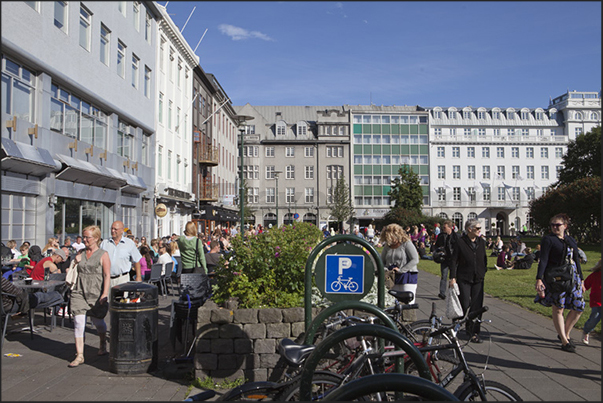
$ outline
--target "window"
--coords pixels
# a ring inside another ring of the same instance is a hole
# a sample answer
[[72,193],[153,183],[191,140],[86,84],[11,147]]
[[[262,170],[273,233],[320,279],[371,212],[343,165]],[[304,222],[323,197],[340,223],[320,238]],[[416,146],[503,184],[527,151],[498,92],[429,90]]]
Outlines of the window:
[[449,111],[449,119],[456,119],[456,111]]
[[125,18],[126,14],[126,1],[119,1],[118,4],[118,10]]
[[529,135],[529,129],[521,129],[521,135],[524,136],[524,137]]
[[176,79],[178,88],[182,87],[181,86],[182,67],[182,61],[179,57],[177,61]]
[[125,66],[126,46],[120,41],[118,41],[117,58],[117,73],[120,77],[125,78]]
[[268,157],[275,157],[275,147],[271,146],[265,148],[265,156]]
[[307,134],[307,126],[306,122],[301,121],[297,123],[297,134],[301,136],[306,136]]
[[339,158],[343,157],[343,146],[327,146],[326,149],[326,157]]
[[467,158],[475,158],[475,147],[471,146],[467,148]]
[[179,131],[180,125],[180,118],[181,108],[179,107],[176,108],[176,112],[175,129],[176,133],[180,134],[180,129]]
[[501,133],[500,129],[496,128],[497,129],[493,129],[493,134],[495,137],[499,137],[501,134]]
[[514,158],[519,158],[519,147],[512,147],[511,150],[511,157]]
[[526,158],[529,159],[533,159],[534,157],[534,148],[532,147],[527,147],[526,150]]
[[518,166],[512,166],[512,179],[519,179],[520,175],[520,167]]
[[529,112],[525,111],[521,111],[521,119],[524,120],[528,120],[529,118]]
[[335,180],[340,179],[343,175],[343,166],[335,165],[329,165],[331,166],[327,166],[327,179],[330,179]]
[[555,158],[563,158],[563,148],[561,147],[556,147],[555,150]]
[[287,187],[286,190],[286,203],[295,203],[295,188],[291,187]]
[[131,70],[132,76],[132,86],[136,89],[138,88],[139,80],[139,73],[138,75],[139,69],[139,60],[137,56],[133,54],[132,57],[132,72]]
[[471,129],[469,128],[465,128],[464,131],[464,136],[466,137],[470,137],[471,135]]
[[26,1],[24,2],[34,10],[39,12],[39,2],[37,1]]
[[146,14],[145,23],[145,39],[150,45],[151,41],[151,29],[152,19],[151,15],[147,12]]
[[514,128],[509,128],[507,131],[508,134],[506,134],[510,137],[511,137],[515,136],[516,132]]
[[61,30],[67,34],[67,2],[63,1],[54,1],[54,25]]
[[286,123],[282,121],[280,121],[276,123],[276,134],[284,136],[286,133]]
[[537,111],[536,110],[535,115],[536,120],[543,120],[543,112],[541,111]]
[[450,130],[450,134],[452,137],[456,137],[456,128],[451,128]]
[[35,78],[34,73],[9,59],[2,57],[2,93],[1,98],[2,112],[30,122],[34,124],[35,86],[34,88]]
[[452,157],[455,158],[460,158],[460,147],[452,147]]
[[172,151],[170,150],[168,150],[167,169],[167,179],[170,180],[172,179]]
[[314,179],[314,166],[305,166],[305,179]]
[[435,128],[434,131],[434,135],[437,137],[441,137],[442,133],[442,129],[440,128]]
[[535,191],[534,187],[529,187],[525,189],[526,194],[528,202],[535,199]]
[[482,166],[482,178],[486,180],[489,180],[491,177],[490,166]]
[[[149,155],[150,135],[147,133],[143,133],[141,144],[141,163],[148,166],[150,161],[149,160]],[[187,165],[185,159],[185,166]],[[184,178],[185,183],[186,182],[186,178]]]
[[160,45],[159,58],[160,58],[159,62],[159,66],[161,71],[165,71],[165,46],[166,40],[163,38],[161,38],[160,41]]
[[505,179],[505,166],[499,166],[501,165],[497,166],[497,179]]
[[80,29],[79,42],[80,46],[90,52],[91,30],[91,20],[92,16],[90,12],[84,7],[80,5]]
[[551,129],[550,131],[550,135],[552,136],[556,136],[556,129]]
[[493,113],[492,111],[493,118],[498,120],[501,119],[501,112],[499,111],[494,111]]
[[437,167],[438,173],[438,179],[445,179],[445,175],[446,167],[442,165],[441,165]]
[[478,111],[477,113],[478,119],[482,120],[486,118],[486,113],[483,111]]
[[160,92],[159,95],[158,115],[158,119],[159,123],[163,124],[163,119],[164,99],[164,94]]
[[482,147],[482,158],[490,158],[490,147]]
[[305,203],[313,203],[314,201],[314,188],[305,188]]
[[467,190],[468,197],[471,202],[475,202],[476,200],[476,192],[474,187],[468,187]]
[[438,146],[437,149],[437,157],[441,158],[445,158],[445,148],[440,146]]
[[535,179],[534,172],[534,166],[526,166],[526,173],[527,179]]
[[162,160],[163,162],[163,148],[162,146],[158,146],[157,163],[157,170],[158,176],[162,177],[163,173],[162,167],[163,165]]
[[502,186],[497,188],[498,194],[497,200],[500,201],[505,201],[506,197],[505,196],[506,190],[504,186]]
[[307,157],[314,157],[314,147],[305,147],[304,152],[304,156]]
[[288,157],[294,157],[295,155],[295,147],[286,147],[285,150],[285,156]]
[[170,99],[168,102],[168,129],[170,129],[171,131],[172,125],[172,111],[173,103]]
[[151,88],[151,71],[149,67],[145,65],[144,89],[144,95],[148,98],[150,98]]
[[138,33],[140,30],[140,2],[138,1],[134,1],[133,4],[133,11],[132,15],[134,28],[135,28]]
[[486,129],[482,128],[478,129],[478,136],[481,137],[485,137],[486,133]]
[[101,24],[100,43],[100,61],[104,64],[109,66],[110,44],[110,31],[105,26]]
[[561,170],[562,172],[563,166],[557,165],[556,168],[556,178],[559,179],[560,174]]
[[504,148],[505,147],[497,147],[497,158],[503,158],[505,157]]
[[266,175],[265,179],[274,179],[276,174],[275,173],[275,166],[266,166]]
[[544,130],[542,129],[537,129],[536,132],[537,137],[542,138],[544,134]]
[[452,167],[453,169],[453,174],[452,178],[455,179],[460,179],[461,174],[460,171],[460,166],[456,165]]
[[518,187],[513,187],[511,193],[513,202],[514,201],[519,201],[520,197],[520,188]]
[[515,112],[511,111],[507,111],[507,119],[510,120],[515,119]]
[[286,166],[286,179],[295,179],[295,166],[293,165],[290,165]]
[[175,53],[173,49],[171,47],[169,50],[168,70],[168,72],[169,80],[173,82],[174,76],[174,55]]
[[271,188],[266,188],[266,203],[271,203],[269,204],[275,203],[276,198],[275,197],[275,188]]
[[180,178],[180,171],[181,159],[180,155],[177,155],[176,162],[176,170],[175,181],[178,182],[179,182]]
[[482,195],[483,201],[489,202],[491,199],[491,188],[489,187],[484,187],[483,190],[483,197]]
[[[123,157],[130,159],[132,156],[131,152],[132,150],[132,136],[131,134],[133,130],[130,126],[123,122],[119,121],[118,125],[117,138],[117,154]],[[168,155],[168,164],[171,157],[171,150]],[[168,175],[172,174],[171,173],[168,165]]]
[[461,199],[461,188],[459,187],[454,187],[453,190],[453,201],[460,201]]
[[582,134],[583,132],[582,127],[575,127],[575,136],[578,136]]
[[437,190],[438,197],[438,201],[446,201],[446,197],[445,188],[443,187],[438,187]]
[[542,166],[541,169],[541,179],[546,180],[550,179],[549,178],[549,167],[547,166]]
[[471,165],[467,167],[468,171],[468,179],[476,179],[476,167]]
[[541,148],[540,152],[541,151],[540,155],[541,153],[541,158],[547,158],[549,157],[548,152],[548,148],[546,147],[541,147]]

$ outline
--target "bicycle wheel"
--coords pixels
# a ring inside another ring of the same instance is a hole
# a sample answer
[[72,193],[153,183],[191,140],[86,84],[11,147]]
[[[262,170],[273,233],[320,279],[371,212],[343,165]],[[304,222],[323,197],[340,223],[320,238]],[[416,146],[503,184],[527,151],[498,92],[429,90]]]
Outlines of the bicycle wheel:
[[[410,324],[411,336],[409,337],[413,342],[417,342],[422,343],[427,341],[427,337],[431,332],[431,325],[429,321],[424,320],[420,320]],[[447,334],[442,334],[433,338],[432,337],[431,345],[441,345],[450,344],[451,341]],[[451,359],[458,360],[457,354],[454,349],[446,349],[444,350],[438,350],[437,353],[442,357],[445,355]]]
[[[439,384],[452,370],[458,363],[458,359],[451,355],[452,349],[442,350],[429,353],[426,360],[435,383]],[[418,372],[414,363],[410,362],[405,364],[405,368],[404,371],[406,374],[418,376]]]
[[[343,377],[338,375],[324,372],[320,373],[316,373],[312,379],[312,400],[321,400],[330,392],[338,387],[343,381]],[[275,397],[275,401],[299,401],[299,387],[301,378],[298,377],[297,381],[284,390]]]
[[333,281],[331,285],[331,289],[335,292],[339,291],[341,287],[341,283],[337,281]]
[[[496,381],[485,380],[484,383],[485,384],[486,400],[491,401],[523,401],[517,393],[516,393],[508,387]],[[454,394],[460,401],[480,401],[481,399],[476,385],[469,381],[467,381],[458,388]]]
[[271,382],[251,382],[240,386],[233,389],[221,396],[218,400],[223,401],[273,401],[276,395],[281,392],[282,384]]

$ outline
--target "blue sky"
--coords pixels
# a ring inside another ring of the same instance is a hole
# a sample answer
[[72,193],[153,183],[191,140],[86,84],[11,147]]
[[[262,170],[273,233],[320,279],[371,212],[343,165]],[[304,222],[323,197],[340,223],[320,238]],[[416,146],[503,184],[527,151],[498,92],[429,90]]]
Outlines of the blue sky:
[[196,51],[203,69],[215,75],[235,105],[343,105],[394,105],[500,107],[547,107],[550,99],[569,91],[601,91],[601,2],[340,2],[217,2],[169,1],[167,11],[193,50],[208,29]]

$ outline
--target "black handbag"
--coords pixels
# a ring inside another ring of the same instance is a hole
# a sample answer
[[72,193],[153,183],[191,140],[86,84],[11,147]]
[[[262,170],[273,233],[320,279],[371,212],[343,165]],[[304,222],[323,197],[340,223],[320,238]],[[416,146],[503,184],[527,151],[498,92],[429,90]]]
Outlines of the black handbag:
[[195,259],[194,266],[192,272],[192,273],[201,274],[206,274],[206,271],[203,266],[197,266],[197,265],[200,261],[198,249],[199,241],[198,237],[196,241],[195,255]]
[[565,258],[563,264],[559,266],[546,269],[544,275],[544,280],[548,288],[554,293],[571,292],[574,286],[573,263],[567,253],[567,243],[563,240],[565,248],[564,249]]

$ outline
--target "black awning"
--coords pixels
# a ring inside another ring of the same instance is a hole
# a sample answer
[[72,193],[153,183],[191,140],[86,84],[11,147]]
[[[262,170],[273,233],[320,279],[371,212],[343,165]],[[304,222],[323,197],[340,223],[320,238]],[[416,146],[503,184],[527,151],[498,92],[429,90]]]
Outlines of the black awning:
[[89,162],[80,160],[61,154],[56,155],[65,166],[63,170],[56,175],[57,179],[100,187],[104,187],[116,190],[127,184],[126,179],[114,170],[109,171],[106,167],[96,165]]
[[4,170],[40,177],[44,176],[52,172],[58,172],[61,168],[61,163],[54,160],[51,155],[47,150],[35,147],[31,145],[14,141],[6,137],[2,137],[1,167]]

